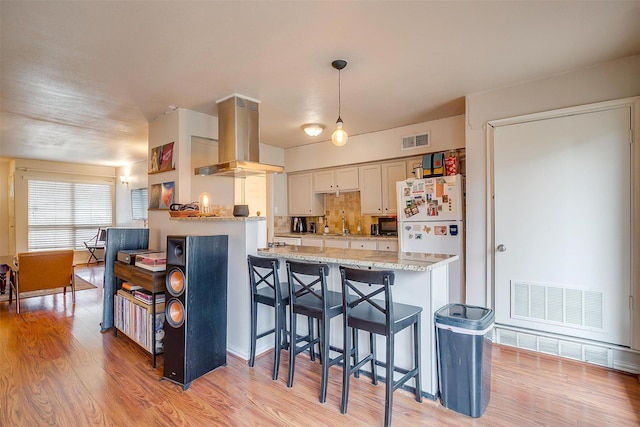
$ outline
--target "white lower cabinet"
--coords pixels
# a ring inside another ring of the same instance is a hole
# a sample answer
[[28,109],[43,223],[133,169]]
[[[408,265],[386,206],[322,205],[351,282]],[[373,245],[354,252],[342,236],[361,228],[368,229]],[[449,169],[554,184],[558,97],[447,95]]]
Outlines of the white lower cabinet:
[[325,239],[324,243],[325,247],[338,248],[342,248],[344,249],[349,248],[349,241],[347,240],[326,239]]
[[324,239],[320,238],[308,237],[303,237],[302,236],[301,241],[302,246],[311,246],[323,248]]
[[377,248],[376,241],[368,240],[351,240],[350,243],[350,248],[353,249],[376,250]]
[[287,245],[297,245],[297,246],[301,245],[301,238],[299,237],[277,237],[277,236],[273,238],[273,242],[276,243],[284,243]]
[[382,251],[397,251],[398,249],[398,242],[396,241],[378,241],[377,244],[377,250]]

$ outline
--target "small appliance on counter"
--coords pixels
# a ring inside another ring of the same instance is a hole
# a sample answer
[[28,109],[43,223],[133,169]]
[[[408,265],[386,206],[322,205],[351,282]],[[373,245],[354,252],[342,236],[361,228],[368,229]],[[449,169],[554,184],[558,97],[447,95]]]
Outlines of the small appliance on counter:
[[296,233],[306,233],[307,231],[307,225],[306,218],[304,217],[292,217],[291,220],[291,232]]
[[317,231],[316,227],[316,223],[315,222],[311,222],[310,224],[309,231],[310,233],[314,233],[314,235]]
[[389,217],[385,218],[378,218],[378,234],[381,235],[393,236],[397,235],[397,218],[393,217]]
[[371,235],[374,236],[379,236],[379,228],[378,224],[371,224]]

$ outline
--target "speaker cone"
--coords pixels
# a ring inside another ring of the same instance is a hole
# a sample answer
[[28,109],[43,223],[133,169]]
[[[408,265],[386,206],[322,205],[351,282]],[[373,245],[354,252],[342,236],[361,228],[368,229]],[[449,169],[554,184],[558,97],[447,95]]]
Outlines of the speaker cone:
[[185,314],[185,310],[183,305],[180,301],[175,299],[171,299],[166,306],[165,315],[166,320],[169,325],[175,328],[181,327],[184,322]]
[[172,268],[166,276],[166,288],[169,293],[173,296],[180,296],[184,292],[185,282],[185,277],[183,271],[177,268]]

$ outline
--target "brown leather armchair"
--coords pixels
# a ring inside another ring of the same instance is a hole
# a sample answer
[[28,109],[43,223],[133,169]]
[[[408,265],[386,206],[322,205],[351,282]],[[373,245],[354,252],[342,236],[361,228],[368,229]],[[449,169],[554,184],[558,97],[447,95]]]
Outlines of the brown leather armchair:
[[74,255],[74,250],[56,250],[51,251],[19,253],[17,257],[18,270],[15,274],[15,281],[10,282],[9,297],[9,305],[12,301],[12,290],[16,295],[16,312],[20,314],[20,294],[24,292],[57,288],[63,287],[65,296],[66,294],[67,285],[71,287],[73,304],[75,304]]

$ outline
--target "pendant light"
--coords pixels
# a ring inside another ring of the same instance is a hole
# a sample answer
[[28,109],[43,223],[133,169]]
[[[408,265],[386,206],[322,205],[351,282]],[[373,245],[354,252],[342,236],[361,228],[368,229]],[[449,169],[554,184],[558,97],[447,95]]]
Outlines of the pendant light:
[[331,64],[333,68],[337,69],[339,73],[339,115],[336,123],[337,127],[333,133],[331,138],[334,145],[339,147],[345,145],[348,139],[348,135],[344,129],[343,131],[343,122],[340,115],[341,111],[341,90],[340,71],[346,67],[347,63],[345,60],[334,60]]

